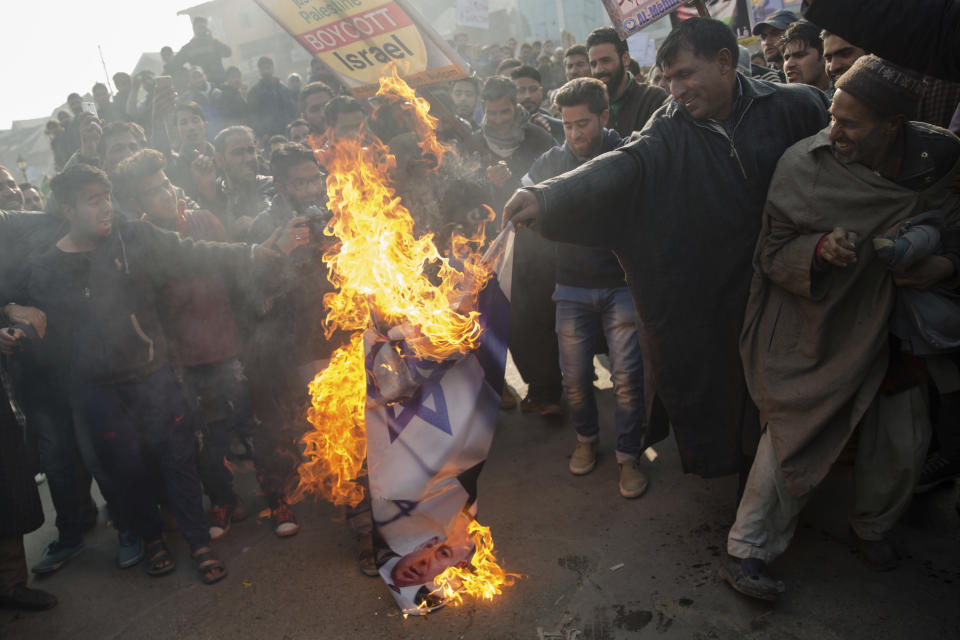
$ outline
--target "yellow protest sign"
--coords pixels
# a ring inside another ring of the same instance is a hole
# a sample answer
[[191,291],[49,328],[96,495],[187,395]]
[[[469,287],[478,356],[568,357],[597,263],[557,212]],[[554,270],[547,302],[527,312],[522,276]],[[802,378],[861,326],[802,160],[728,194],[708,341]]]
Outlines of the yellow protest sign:
[[360,97],[374,94],[379,78],[391,64],[396,66],[399,74],[410,84],[415,86],[450,80],[467,75],[464,63],[404,0],[256,0],[260,5],[312,55],[322,58],[352,92]]

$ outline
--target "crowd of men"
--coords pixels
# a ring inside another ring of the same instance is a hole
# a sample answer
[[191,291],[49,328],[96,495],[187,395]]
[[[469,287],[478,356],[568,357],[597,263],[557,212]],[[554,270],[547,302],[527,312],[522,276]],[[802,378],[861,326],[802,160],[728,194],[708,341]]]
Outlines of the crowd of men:
[[[600,428],[594,386],[594,356],[606,353],[614,389],[618,493],[633,500],[649,489],[641,453],[674,429],[684,471],[707,477],[740,474],[739,505],[721,572],[734,590],[769,601],[786,591],[767,565],[786,550],[806,500],[846,449],[855,449],[856,493],[850,533],[867,567],[891,570],[899,558],[887,535],[914,495],[960,476],[960,306],[960,139],[960,72],[951,51],[908,52],[897,25],[857,20],[848,3],[817,0],[803,19],[781,10],[755,27],[763,52],[752,57],[722,22],[694,17],[680,23],[659,47],[655,67],[640,69],[613,27],[598,27],[581,43],[560,50],[552,40],[476,47],[461,33],[452,43],[475,73],[448,85],[422,88],[449,154],[440,167],[416,148],[414,127],[401,104],[387,100],[360,101],[348,94],[320,60],[281,82],[267,56],[257,62],[260,80],[248,90],[238,69],[221,64],[231,51],[197,17],[192,40],[178,51],[163,49],[164,75],[116,73],[114,95],[97,83],[90,110],[78,93],[47,127],[57,172],[47,197],[0,166],[0,343],[4,396],[0,409],[0,606],[38,610],[57,604],[54,595],[29,587],[22,537],[43,522],[34,473],[46,475],[59,535],[30,570],[38,574],[57,572],[84,549],[84,537],[98,522],[90,484],[95,479],[118,537],[116,564],[160,577],[176,567],[164,538],[164,511],[173,515],[202,581],[211,585],[228,574],[211,546],[249,513],[233,488],[230,458],[252,459],[277,537],[296,535],[300,525],[286,498],[296,483],[307,386],[344,337],[323,332],[324,295],[332,291],[321,255],[330,248],[324,157],[346,138],[382,145],[398,158],[392,177],[420,232],[432,231],[443,250],[452,232],[516,225],[510,352],[528,389],[519,410],[554,421],[568,415],[575,435],[568,471],[581,476],[596,468]],[[368,502],[348,511],[362,572],[378,575]],[[518,400],[507,387],[500,408],[513,411]]]

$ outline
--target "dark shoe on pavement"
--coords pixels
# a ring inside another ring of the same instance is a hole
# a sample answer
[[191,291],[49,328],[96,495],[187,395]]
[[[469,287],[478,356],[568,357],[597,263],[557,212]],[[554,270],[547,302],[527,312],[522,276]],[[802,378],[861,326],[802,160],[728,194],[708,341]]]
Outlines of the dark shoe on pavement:
[[68,561],[79,554],[85,549],[85,545],[82,541],[75,545],[65,545],[57,539],[49,544],[43,556],[39,562],[32,567],[32,571],[37,574],[45,574],[52,573],[58,570]]
[[576,447],[569,460],[569,469],[572,474],[577,475],[585,475],[591,472],[596,466],[597,448],[598,444],[596,440],[590,442],[578,442]]
[[516,397],[510,388],[505,385],[501,397],[500,409],[509,411],[515,409],[517,405],[517,401]]
[[960,460],[955,461],[946,459],[938,452],[930,456],[927,460],[919,474],[915,491],[917,493],[923,493],[929,491],[937,486],[941,484],[960,477]]
[[648,480],[646,476],[640,469],[636,461],[619,465],[619,490],[622,497],[629,499],[637,498],[644,494],[648,487]]
[[17,585],[10,591],[4,594],[0,594],[0,608],[22,610],[31,610],[36,611],[49,609],[57,605],[58,601],[55,596],[45,591],[36,589],[29,588],[23,583]]
[[526,413],[539,412],[541,408],[542,404],[533,398],[529,394],[525,397],[524,397],[520,403],[521,412]]
[[876,571],[890,571],[898,567],[900,556],[893,544],[887,540],[863,540],[851,530],[855,549],[858,556],[865,566]]
[[143,540],[130,531],[123,531],[118,534],[119,547],[117,559],[117,564],[119,568],[123,569],[132,567],[138,564],[143,559],[145,552]]
[[720,574],[732,588],[744,595],[766,601],[774,601],[786,591],[784,583],[774,579],[769,573],[766,562],[756,558],[739,559],[728,554],[720,570]]
[[271,510],[271,517],[274,527],[274,533],[280,537],[287,537],[295,535],[298,532],[300,527],[293,513],[285,502],[281,501],[277,508]]

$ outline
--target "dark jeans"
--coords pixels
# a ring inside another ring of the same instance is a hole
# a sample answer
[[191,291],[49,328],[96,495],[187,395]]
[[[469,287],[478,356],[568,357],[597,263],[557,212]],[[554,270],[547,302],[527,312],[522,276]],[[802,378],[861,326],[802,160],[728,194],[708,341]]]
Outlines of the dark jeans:
[[553,244],[528,229],[520,229],[516,235],[510,315],[511,321],[509,347],[515,364],[524,381],[529,385],[528,396],[535,401],[543,403],[559,403],[562,393],[562,379],[559,363],[557,335],[554,330],[555,316],[555,307],[551,297],[555,283],[555,249]]
[[163,493],[150,469],[149,457],[158,463],[167,499],[183,535],[193,551],[209,544],[209,533],[203,510],[202,489],[196,462],[196,444],[191,416],[181,385],[168,366],[142,379],[109,385],[84,387],[77,390],[75,407],[92,436],[97,455],[109,480],[115,484],[121,509],[134,532],[148,541],[161,538],[163,528],[157,505]]
[[96,478],[102,494],[107,499],[112,518],[117,526],[122,525],[111,504],[113,491],[97,460],[88,433],[76,428],[72,409],[64,394],[50,392],[38,395],[34,389],[45,389],[44,385],[33,384],[23,395],[28,433],[40,460],[41,468],[46,477],[56,515],[56,523],[61,543],[72,545],[79,544],[83,539],[84,513],[93,506],[90,494],[92,477]]
[[233,488],[233,474],[225,463],[229,452],[229,428],[232,424],[238,434],[250,434],[254,428],[254,419],[249,387],[239,360],[233,358],[221,362],[184,368],[182,374],[184,388],[195,415],[194,424],[199,433],[198,469],[204,488],[215,506],[235,505],[238,500]]
[[297,470],[301,460],[297,444],[302,436],[305,411],[308,398],[308,390],[306,382],[301,383],[295,375],[281,376],[264,375],[267,369],[259,370],[251,370],[250,384],[256,416],[253,433],[254,462],[259,483],[269,507],[273,509],[279,505],[287,493],[294,488],[298,480]]
[[599,434],[598,413],[593,383],[594,375],[593,360],[600,333],[604,335],[608,345],[615,399],[616,452],[620,463],[635,459],[642,450],[645,428],[643,364],[638,336],[638,317],[628,288],[594,289],[557,285],[554,297],[556,304],[556,332],[559,339],[560,366],[563,372],[563,383],[574,427],[581,440],[594,441]]

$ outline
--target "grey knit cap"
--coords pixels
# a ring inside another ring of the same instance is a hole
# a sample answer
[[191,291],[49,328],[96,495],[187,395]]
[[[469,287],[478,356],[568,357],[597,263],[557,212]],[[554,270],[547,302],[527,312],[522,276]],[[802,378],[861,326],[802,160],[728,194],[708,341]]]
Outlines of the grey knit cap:
[[910,120],[915,114],[923,88],[923,78],[919,73],[897,66],[872,54],[860,57],[836,82],[836,88],[853,96],[883,116],[903,115]]

